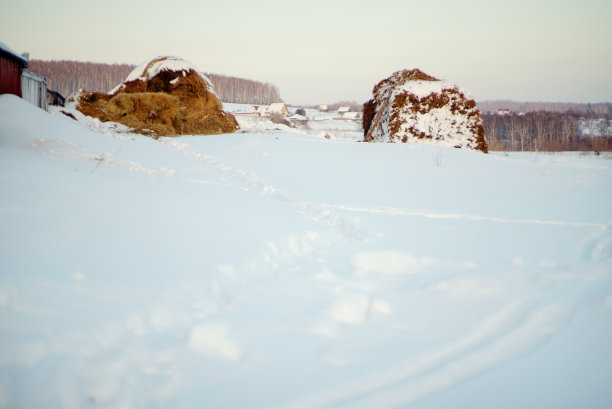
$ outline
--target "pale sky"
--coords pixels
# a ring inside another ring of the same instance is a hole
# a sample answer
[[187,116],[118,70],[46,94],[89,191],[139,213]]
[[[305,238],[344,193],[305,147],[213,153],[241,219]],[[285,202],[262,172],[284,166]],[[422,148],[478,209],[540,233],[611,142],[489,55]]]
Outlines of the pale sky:
[[397,70],[418,68],[431,75],[454,82],[471,93],[477,100],[506,99],[521,101],[598,102],[612,101],[612,0],[515,0],[511,1],[443,0],[309,0],[287,1],[273,0],[157,1],[111,0],[101,1],[65,0],[1,0],[0,41],[19,53],[28,51],[33,59],[56,59],[137,64],[161,55],[174,55],[190,61],[203,71],[275,83],[286,102],[297,104],[332,103],[341,100],[364,102],[369,99],[374,85]]

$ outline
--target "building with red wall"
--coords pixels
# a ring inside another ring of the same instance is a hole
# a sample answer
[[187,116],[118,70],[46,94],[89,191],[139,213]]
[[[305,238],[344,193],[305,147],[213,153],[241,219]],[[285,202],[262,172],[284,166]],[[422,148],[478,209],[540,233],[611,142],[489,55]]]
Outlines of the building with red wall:
[[13,51],[4,44],[0,42],[0,94],[10,93],[22,97],[21,77],[23,69],[27,68],[28,64],[28,60]]

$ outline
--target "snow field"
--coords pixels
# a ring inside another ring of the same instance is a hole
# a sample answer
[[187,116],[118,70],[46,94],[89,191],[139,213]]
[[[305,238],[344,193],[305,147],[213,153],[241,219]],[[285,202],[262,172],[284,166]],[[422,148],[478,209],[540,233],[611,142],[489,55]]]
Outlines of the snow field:
[[152,139],[120,132],[101,123],[93,132],[62,115],[49,115],[14,97],[0,96],[0,261],[0,407],[78,408],[88,406],[115,408],[181,407],[360,408],[509,407],[608,408],[612,402],[608,379],[612,379],[612,244],[609,182],[612,171],[610,159],[579,155],[489,154],[424,145],[364,144],[344,138],[322,139],[313,133],[264,130],[228,135]]

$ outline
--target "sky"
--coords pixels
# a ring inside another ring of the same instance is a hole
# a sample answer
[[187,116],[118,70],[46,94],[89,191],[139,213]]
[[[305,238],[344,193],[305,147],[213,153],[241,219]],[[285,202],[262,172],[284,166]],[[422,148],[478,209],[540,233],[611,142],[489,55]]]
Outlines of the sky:
[[410,0],[318,0],[284,1],[220,0],[128,1],[110,0],[93,2],[72,0],[40,1],[2,0],[1,10],[0,41],[19,53],[29,52],[32,59],[87,61],[138,64],[161,55],[174,55],[190,61],[202,71],[251,79],[275,84],[286,102],[297,104],[331,103],[343,100],[363,102],[371,98],[373,85],[398,70],[418,68],[433,76],[455,82],[478,100],[508,99],[518,101],[580,102],[612,102],[612,3],[608,0],[515,0],[511,1],[445,0],[414,1]]

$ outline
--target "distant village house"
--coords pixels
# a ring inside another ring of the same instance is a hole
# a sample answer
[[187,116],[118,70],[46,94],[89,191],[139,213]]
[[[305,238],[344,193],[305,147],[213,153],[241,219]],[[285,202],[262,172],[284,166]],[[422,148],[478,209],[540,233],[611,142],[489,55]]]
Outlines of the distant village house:
[[280,115],[284,117],[289,116],[289,112],[287,107],[285,103],[272,103],[269,108],[269,114],[272,115]]
[[268,106],[264,105],[254,105],[252,108],[252,113],[256,114],[261,117],[266,117],[270,115],[270,109]]
[[303,123],[308,121],[308,118],[305,116],[295,113],[297,114],[295,114],[289,118],[291,121]]
[[345,112],[342,116],[343,119],[346,119],[357,120],[361,118],[361,116],[359,112]]

